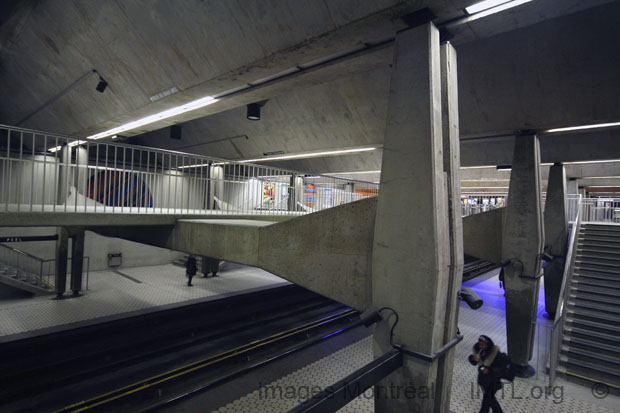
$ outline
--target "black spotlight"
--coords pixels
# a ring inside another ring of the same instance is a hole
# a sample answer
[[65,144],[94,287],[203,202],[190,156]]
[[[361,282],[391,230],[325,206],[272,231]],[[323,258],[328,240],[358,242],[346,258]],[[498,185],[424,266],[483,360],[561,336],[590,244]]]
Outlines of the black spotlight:
[[479,308],[483,305],[483,301],[473,289],[468,287],[461,290],[458,294],[459,299],[464,301],[474,310]]
[[108,85],[108,84],[101,76],[100,79],[96,89],[98,92],[103,93]]
[[250,120],[256,121],[260,120],[260,111],[261,105],[258,103],[247,104],[247,119]]

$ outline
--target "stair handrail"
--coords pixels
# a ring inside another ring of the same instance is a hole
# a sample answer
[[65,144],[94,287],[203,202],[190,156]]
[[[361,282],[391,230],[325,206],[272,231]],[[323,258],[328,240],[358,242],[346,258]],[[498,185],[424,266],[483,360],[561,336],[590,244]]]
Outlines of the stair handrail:
[[556,376],[556,371],[559,363],[559,359],[561,344],[561,335],[564,329],[565,314],[564,311],[570,289],[568,287],[571,281],[576,257],[575,251],[577,237],[579,233],[582,221],[582,197],[580,194],[578,204],[576,215],[572,229],[565,262],[562,280],[555,317],[552,328],[549,356],[549,386],[553,386]]
[[39,263],[39,274],[31,273],[42,282],[49,286],[50,288],[54,287],[48,281],[44,279],[43,274],[43,264],[46,260],[26,252],[0,242],[0,247],[4,248],[12,252],[26,257],[34,260]]

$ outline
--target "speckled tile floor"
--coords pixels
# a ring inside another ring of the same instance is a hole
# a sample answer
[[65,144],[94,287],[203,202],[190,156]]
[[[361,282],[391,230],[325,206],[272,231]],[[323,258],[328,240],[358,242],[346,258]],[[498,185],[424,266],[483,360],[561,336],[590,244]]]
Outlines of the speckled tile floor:
[[[566,412],[611,413],[620,411],[620,398],[610,395],[603,399],[596,399],[589,388],[558,380],[553,388],[546,392],[547,378],[544,373],[550,327],[550,321],[544,318],[544,305],[539,305],[536,349],[531,363],[537,370],[536,376],[527,380],[518,378],[511,384],[506,384],[502,392],[498,392],[497,397],[505,412]],[[336,382],[372,360],[372,338],[368,337],[265,386],[219,409],[216,413],[271,412],[285,412],[306,399],[315,385],[322,389]],[[478,412],[482,400],[476,382],[476,371],[467,360],[471,347],[479,334],[490,335],[501,348],[506,348],[503,292],[498,288],[497,270],[485,276],[481,276],[464,284],[473,288],[486,303],[479,310],[473,311],[464,303],[460,304],[459,327],[465,338],[456,348],[450,409],[457,413]],[[341,409],[340,412],[354,413],[375,412],[371,389]]]
[[9,339],[13,336],[53,327],[67,326],[86,321],[96,322],[96,319],[113,316],[121,316],[125,313],[181,303],[187,301],[213,298],[217,296],[237,293],[257,288],[264,288],[288,282],[276,276],[256,268],[236,266],[221,272],[214,278],[194,277],[192,287],[186,286],[185,269],[171,265],[119,269],[122,273],[136,280],[136,282],[113,271],[97,271],[90,274],[89,290],[81,297],[62,300],[51,300],[50,296],[25,299],[17,299],[0,301],[0,341]]

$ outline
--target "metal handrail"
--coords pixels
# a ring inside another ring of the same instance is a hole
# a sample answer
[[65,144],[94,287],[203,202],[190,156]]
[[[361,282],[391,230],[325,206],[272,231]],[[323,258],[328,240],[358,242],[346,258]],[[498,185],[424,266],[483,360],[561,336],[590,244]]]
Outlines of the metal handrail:
[[[132,213],[225,214],[233,210],[256,214],[279,214],[298,213],[297,208],[274,208],[248,209],[249,204],[260,205],[270,194],[279,206],[296,204],[286,199],[302,200],[311,188],[316,195],[314,207],[319,210],[354,201],[360,197],[371,197],[378,193],[378,183],[336,177],[329,175],[312,176],[298,171],[171,150],[132,145],[122,143],[87,140],[27,129],[0,125],[0,131],[6,144],[0,151],[0,209],[7,211],[24,211]],[[212,200],[216,197],[228,205],[226,210],[215,210]],[[345,189],[357,196],[344,196]]]
[[560,339],[564,328],[565,314],[564,312],[565,304],[568,298],[569,289],[568,286],[572,280],[572,276],[576,257],[575,251],[576,247],[576,242],[582,221],[582,198],[579,194],[579,199],[576,216],[572,229],[571,236],[567,252],[558,303],[556,309],[556,313],[552,328],[550,349],[549,354],[549,385],[552,386],[556,377],[556,372],[559,360],[559,356],[561,343]]

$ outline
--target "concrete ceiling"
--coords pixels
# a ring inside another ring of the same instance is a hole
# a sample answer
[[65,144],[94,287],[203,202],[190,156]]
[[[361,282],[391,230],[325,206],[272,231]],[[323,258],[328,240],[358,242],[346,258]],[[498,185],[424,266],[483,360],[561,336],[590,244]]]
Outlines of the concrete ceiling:
[[[94,67],[110,83],[103,95],[93,90],[99,79],[95,74],[19,126],[84,137],[186,102],[243,87],[295,67],[391,38],[406,25],[399,17],[428,6],[436,13],[438,25],[463,14],[462,9],[476,1],[419,0],[325,1],[312,0],[166,1],[30,1],[14,5],[0,27],[0,94],[12,98],[0,100],[0,122],[13,126]],[[482,135],[509,134],[518,129],[536,129],[620,120],[620,52],[616,39],[620,38],[620,2],[607,0],[536,0],[511,10],[450,29],[458,52],[460,120],[464,166],[511,163],[511,137],[481,140]],[[271,150],[293,153],[383,144],[392,52],[389,40],[383,46],[235,94],[203,109],[126,133],[134,143],[232,159],[256,158]],[[543,161],[620,158],[620,135],[614,130],[595,134],[579,134],[542,138]],[[315,173],[378,170],[381,166],[381,149],[369,153],[272,163],[278,166]],[[245,120],[245,104],[268,99],[260,122]],[[184,137],[179,141],[169,139],[168,124],[182,123]],[[155,103],[149,97],[174,86],[181,91]],[[376,180],[373,175],[355,175],[360,179]],[[243,134],[246,138],[228,139]]]

